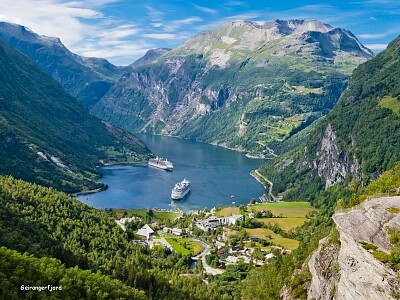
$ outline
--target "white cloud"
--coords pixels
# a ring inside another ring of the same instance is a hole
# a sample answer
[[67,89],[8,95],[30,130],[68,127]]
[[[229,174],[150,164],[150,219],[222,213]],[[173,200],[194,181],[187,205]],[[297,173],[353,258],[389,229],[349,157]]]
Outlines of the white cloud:
[[377,21],[377,18],[371,16],[370,18],[369,16],[369,20],[375,22]]
[[151,6],[145,6],[145,8],[147,11],[147,15],[150,17],[151,21],[155,22],[160,21],[163,19],[164,14],[165,13]]
[[388,44],[365,44],[366,47],[372,50],[378,51],[382,51],[386,49]]
[[224,5],[225,6],[231,6],[229,7],[238,6],[246,6],[246,3],[243,1],[227,1],[229,2],[225,2]]
[[162,40],[170,40],[175,39],[179,36],[177,34],[169,33],[153,33],[149,34],[144,34],[141,36],[148,38]]
[[[0,21],[12,22],[23,25],[29,28],[33,31],[41,35],[59,37],[64,44],[72,51],[84,56],[91,56],[102,57],[108,59],[114,63],[122,63],[127,64],[132,62],[134,58],[142,54],[153,45],[143,42],[137,42],[136,38],[140,32],[140,28],[135,24],[128,24],[121,20],[114,19],[104,15],[101,11],[102,6],[121,1],[119,0],[92,0],[80,1],[58,0],[0,0]],[[136,40],[133,46],[133,40]]]
[[373,33],[359,34],[358,37],[365,39],[372,39],[383,38],[389,35],[390,33],[385,32],[383,33]]
[[202,6],[195,4],[193,4],[196,9],[202,12],[210,14],[216,14],[218,11],[216,9],[212,9],[208,7]]

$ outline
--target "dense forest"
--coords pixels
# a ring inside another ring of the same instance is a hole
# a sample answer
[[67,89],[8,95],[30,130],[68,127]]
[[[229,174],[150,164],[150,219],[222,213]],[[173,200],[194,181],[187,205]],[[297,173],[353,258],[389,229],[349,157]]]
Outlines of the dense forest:
[[145,159],[149,152],[145,145],[136,137],[110,125],[90,115],[85,106],[67,93],[56,81],[39,69],[37,65],[22,54],[5,43],[0,41],[0,175],[10,175],[46,186],[51,186],[66,192],[74,192],[85,189],[104,187],[104,185],[96,181],[101,174],[94,168],[102,163],[123,162],[133,162]]
[[[56,265],[61,263],[66,267],[54,278],[66,277],[70,281],[76,274],[91,274],[78,270],[89,270],[95,273],[107,275],[122,282],[121,287],[127,285],[146,292],[148,297],[156,299],[220,299],[215,288],[207,288],[198,276],[187,278],[179,275],[189,272],[189,257],[184,257],[177,253],[162,249],[151,250],[146,247],[132,245],[126,235],[105,212],[89,207],[77,200],[65,194],[52,189],[29,183],[9,177],[0,177],[0,245],[10,249],[16,250],[20,253],[27,253],[37,258],[52,257],[60,261],[50,260]],[[35,274],[28,283],[39,281],[46,275],[47,270]],[[22,257],[12,252],[6,252],[7,255],[16,256],[18,260],[29,260],[26,256]],[[9,291],[11,295],[18,295],[18,286],[13,286]],[[33,266],[41,261],[31,259]],[[96,276],[104,275],[94,275],[93,280],[97,282]],[[66,268],[76,268],[70,271]],[[103,291],[107,290],[106,284]]]

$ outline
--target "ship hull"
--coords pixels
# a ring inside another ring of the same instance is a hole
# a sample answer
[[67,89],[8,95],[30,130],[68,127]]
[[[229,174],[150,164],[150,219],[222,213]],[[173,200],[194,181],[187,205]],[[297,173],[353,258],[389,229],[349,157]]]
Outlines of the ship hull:
[[182,193],[176,194],[173,192],[171,194],[171,198],[174,200],[181,200],[187,196],[190,192],[190,188],[186,190],[186,191]]
[[173,169],[174,168],[168,165],[162,164],[161,163],[153,162],[149,161],[148,164],[149,166],[160,169],[168,171],[172,171]]

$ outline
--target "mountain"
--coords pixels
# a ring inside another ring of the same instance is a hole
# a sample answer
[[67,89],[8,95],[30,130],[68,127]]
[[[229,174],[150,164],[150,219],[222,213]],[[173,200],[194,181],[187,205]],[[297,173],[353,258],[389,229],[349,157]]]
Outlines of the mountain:
[[309,198],[312,200],[319,191],[353,180],[354,187],[366,185],[384,171],[393,168],[400,159],[400,154],[398,150],[400,146],[400,51],[400,38],[397,38],[381,53],[371,60],[361,65],[354,70],[349,86],[343,94],[337,104],[328,115],[314,126],[313,130],[309,131],[307,136],[303,137],[300,145],[289,152],[262,167],[262,173],[274,183],[274,191],[278,193],[284,193],[287,199]]
[[159,58],[159,57],[172,50],[173,49],[167,48],[157,48],[155,49],[150,49],[150,50],[146,52],[144,56],[138,59],[133,63],[130,66],[134,68],[150,63]]
[[193,37],[177,48],[166,53],[150,64],[140,66],[119,79],[101,100],[92,108],[92,113],[122,128],[132,131],[140,131],[174,135],[243,150],[268,153],[269,149],[310,124],[316,119],[326,114],[334,105],[345,88],[351,71],[359,64],[371,58],[374,54],[362,45],[351,32],[312,20],[266,21],[264,22],[232,21]]
[[91,107],[106,93],[111,86],[129,67],[117,67],[105,60],[106,59],[81,57],[69,51],[58,38],[43,36],[36,34],[24,26],[4,22],[0,22],[0,39],[6,42],[12,47],[20,51],[38,64],[40,68],[55,79],[72,95],[90,107]]
[[75,192],[84,189],[104,188],[104,185],[95,180],[100,176],[95,167],[104,163],[121,162],[131,162],[143,160],[149,152],[143,143],[134,136],[112,126],[90,115],[85,106],[67,93],[56,81],[46,74],[33,62],[24,55],[2,42],[0,43],[0,174],[12,175],[16,177],[47,186],[52,186],[64,191]]

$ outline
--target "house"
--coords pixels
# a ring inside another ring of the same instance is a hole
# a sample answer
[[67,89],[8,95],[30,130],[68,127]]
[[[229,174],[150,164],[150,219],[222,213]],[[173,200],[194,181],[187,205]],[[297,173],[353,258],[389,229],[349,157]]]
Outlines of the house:
[[249,264],[251,261],[251,257],[247,255],[244,255],[240,257],[242,258],[244,263],[247,264]]
[[226,259],[227,262],[232,263],[236,263],[234,264],[238,263],[239,259],[238,257],[232,256],[228,256]]
[[264,260],[268,260],[276,256],[272,253],[267,253],[269,254],[266,254],[264,258],[266,259]]
[[229,217],[228,216],[228,221],[229,225],[236,225],[238,221],[243,221],[243,215],[237,214],[238,215],[233,215]]
[[136,235],[141,238],[144,238],[149,241],[150,240],[152,239],[154,232],[150,226],[146,224],[140,229],[139,229]]
[[179,236],[181,236],[183,232],[182,229],[178,228],[172,228],[172,234]]
[[251,242],[259,242],[259,238],[257,237],[253,237],[255,236],[251,237]]
[[243,215],[233,215],[229,217],[214,217],[206,219],[200,220],[196,220],[195,225],[197,227],[205,232],[210,232],[208,231],[214,230],[218,227],[232,225],[236,225],[238,221],[242,221],[243,219]]
[[166,233],[167,234],[172,232],[172,228],[166,227],[163,228],[163,233]]

